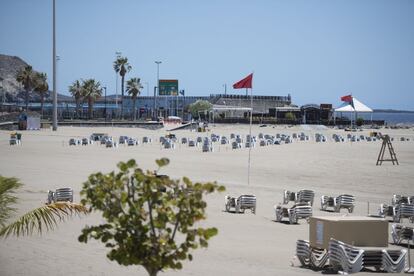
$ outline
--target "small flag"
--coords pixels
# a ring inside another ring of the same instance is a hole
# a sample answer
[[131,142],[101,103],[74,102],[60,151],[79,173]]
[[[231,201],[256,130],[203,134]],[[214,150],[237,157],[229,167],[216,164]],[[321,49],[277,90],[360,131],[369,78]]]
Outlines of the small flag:
[[239,81],[234,84],[233,83],[233,88],[236,89],[248,88],[252,88],[252,83],[253,73],[252,73],[245,78]]
[[352,102],[353,98],[352,99],[352,95],[345,95],[347,96],[342,96],[341,99],[341,101],[346,102]]

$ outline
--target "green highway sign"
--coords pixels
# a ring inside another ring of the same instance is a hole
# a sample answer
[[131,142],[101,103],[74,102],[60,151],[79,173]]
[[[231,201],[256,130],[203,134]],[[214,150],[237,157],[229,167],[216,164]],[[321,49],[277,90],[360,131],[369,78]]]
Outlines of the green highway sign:
[[177,96],[178,94],[178,80],[159,80],[159,95],[162,96]]

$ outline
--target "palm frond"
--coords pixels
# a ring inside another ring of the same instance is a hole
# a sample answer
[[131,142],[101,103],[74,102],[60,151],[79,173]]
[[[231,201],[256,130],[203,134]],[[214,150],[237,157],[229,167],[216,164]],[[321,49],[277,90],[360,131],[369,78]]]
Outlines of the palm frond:
[[4,177],[0,175],[0,227],[6,226],[4,225],[5,221],[9,219],[11,214],[15,211],[15,208],[11,207],[11,205],[15,204],[17,201],[17,197],[14,195],[17,189],[23,185],[16,178],[12,178]]
[[26,236],[31,235],[37,231],[40,235],[45,230],[47,231],[55,229],[60,221],[64,221],[70,217],[76,215],[87,214],[88,211],[84,205],[67,202],[57,202],[37,208],[23,215],[17,220],[4,228],[0,231],[0,235],[6,238],[11,235],[16,236]]

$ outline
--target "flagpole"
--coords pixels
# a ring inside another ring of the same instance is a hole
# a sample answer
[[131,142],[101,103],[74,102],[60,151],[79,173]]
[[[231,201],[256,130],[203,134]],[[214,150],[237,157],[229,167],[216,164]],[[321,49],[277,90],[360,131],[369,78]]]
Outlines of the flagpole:
[[248,162],[248,187],[250,184],[250,175],[251,161],[251,157],[252,139],[252,121],[253,105],[252,90],[252,86],[250,89],[251,94],[250,92],[251,103],[250,108],[251,108],[250,113],[250,118],[249,135],[250,139],[249,144]]

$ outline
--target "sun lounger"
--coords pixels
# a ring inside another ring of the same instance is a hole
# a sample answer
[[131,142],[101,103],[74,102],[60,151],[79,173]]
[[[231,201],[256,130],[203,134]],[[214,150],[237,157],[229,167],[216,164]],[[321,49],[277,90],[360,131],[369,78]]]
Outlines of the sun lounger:
[[362,270],[363,266],[363,256],[364,250],[360,249],[331,238],[329,245],[329,260],[330,264],[333,268],[334,271],[342,271],[345,273],[356,273]]
[[402,219],[407,218],[408,218],[411,223],[414,223],[414,204],[410,204],[400,203],[402,204],[398,204],[393,207],[393,221],[399,223],[397,222],[401,222]]
[[152,141],[152,139],[148,137],[144,136],[142,139],[142,143],[144,144],[147,143],[151,143]]
[[289,223],[292,224],[297,224],[299,219],[304,219],[308,220],[312,215],[312,207],[307,203],[299,203],[291,207],[281,206],[283,205],[274,206],[276,217],[276,221],[281,222],[284,218],[288,218]]
[[382,252],[382,265],[383,269],[389,273],[401,273],[405,270],[406,266],[407,251],[403,249],[404,250],[391,250],[383,249]]
[[398,224],[393,224],[392,227],[391,235],[394,243],[395,244],[399,245],[400,244],[404,241],[410,242],[410,240],[414,242],[414,229],[413,227],[405,226]]
[[287,204],[288,202],[292,201],[296,203],[308,203],[312,206],[313,206],[314,196],[314,191],[310,190],[301,190],[298,192],[296,192],[296,193],[285,190],[284,193],[283,200],[283,204]]
[[355,205],[355,197],[351,195],[344,194],[337,197],[322,196],[321,199],[321,210],[327,210],[328,207],[332,207],[334,212],[340,212],[340,209],[347,209],[349,213],[352,213],[354,209]]
[[300,262],[302,266],[307,267],[309,267],[314,270],[318,270],[323,268],[327,264],[328,258],[328,251],[324,249],[310,247],[309,241],[305,240],[298,240],[296,244],[296,255]]
[[255,214],[256,208],[256,196],[252,195],[242,195],[237,198],[228,196],[225,197],[225,207],[227,212],[230,212],[231,208],[234,208],[236,213],[240,213],[240,212],[244,213],[246,209],[247,209],[251,210],[253,214]]
[[52,203],[53,202],[59,202],[66,201],[73,202],[73,192],[72,188],[58,188],[60,189],[56,189],[56,191],[48,191],[48,196],[47,200],[48,204]]

